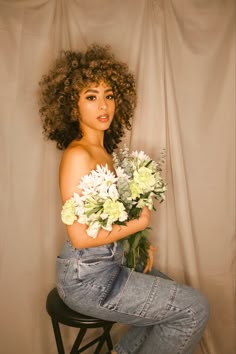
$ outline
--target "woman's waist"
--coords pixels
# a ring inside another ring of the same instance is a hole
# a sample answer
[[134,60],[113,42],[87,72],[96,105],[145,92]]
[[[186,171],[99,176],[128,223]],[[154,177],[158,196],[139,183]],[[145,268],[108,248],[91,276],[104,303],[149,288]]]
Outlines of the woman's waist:
[[120,255],[121,257],[123,252],[120,244],[116,242],[103,245],[95,247],[85,248],[74,248],[69,239],[67,239],[60,253],[59,257],[62,258],[66,259],[71,258],[75,258],[83,260],[95,259],[106,258],[110,258],[114,256],[119,257]]

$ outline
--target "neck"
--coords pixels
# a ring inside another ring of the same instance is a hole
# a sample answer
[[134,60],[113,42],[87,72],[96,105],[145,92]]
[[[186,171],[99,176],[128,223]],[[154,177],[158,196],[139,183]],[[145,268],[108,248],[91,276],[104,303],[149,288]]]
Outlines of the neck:
[[104,148],[104,132],[102,131],[96,132],[98,131],[90,130],[92,131],[87,131],[83,133],[83,139],[82,137],[83,142],[89,145],[91,145]]

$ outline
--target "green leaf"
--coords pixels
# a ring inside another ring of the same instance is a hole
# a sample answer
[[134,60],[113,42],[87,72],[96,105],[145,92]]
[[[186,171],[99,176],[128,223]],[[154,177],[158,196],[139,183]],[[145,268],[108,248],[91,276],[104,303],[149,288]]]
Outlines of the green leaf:
[[141,238],[143,237],[142,232],[138,232],[140,233],[137,233],[135,237],[133,237],[133,241],[132,243],[131,250],[135,250],[137,248]]
[[124,239],[126,240],[122,240],[122,246],[125,253],[128,253],[130,250],[130,245],[128,239]]
[[90,210],[91,211],[87,213],[87,215],[88,217],[92,215],[93,214],[95,214],[102,209],[102,206],[98,206],[100,207],[96,207]]
[[118,242],[122,243],[121,244],[123,248],[126,258],[127,263],[127,267],[131,268],[135,268],[136,271],[142,272],[145,267],[147,263],[148,255],[148,250],[150,245],[150,241],[148,239],[149,232],[152,228],[148,227],[144,230],[138,232]]
[[153,160],[148,161],[145,165],[145,167],[147,167],[151,164]]

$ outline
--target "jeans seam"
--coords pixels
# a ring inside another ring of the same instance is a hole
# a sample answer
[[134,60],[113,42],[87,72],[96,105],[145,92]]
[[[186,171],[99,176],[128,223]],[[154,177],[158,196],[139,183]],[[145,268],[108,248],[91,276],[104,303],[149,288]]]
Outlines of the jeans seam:
[[[59,280],[58,278],[58,281],[56,285],[58,292],[59,296],[64,300],[65,300],[66,294],[64,288],[66,280],[66,277],[68,273],[69,268],[71,264],[71,262],[70,258],[65,258],[67,259],[63,259],[63,263],[64,263],[63,268],[63,278]],[[57,257],[57,259],[58,259],[62,260],[62,258]]]
[[99,306],[103,307],[104,301],[109,294],[112,288],[112,286],[120,271],[120,268],[119,268],[115,270],[111,276],[107,284],[107,285],[103,291],[103,293],[101,297],[99,302]]
[[[157,279],[153,282],[152,290],[151,288],[150,295],[151,295],[147,302],[144,305],[143,309],[140,313],[140,315],[144,315],[141,317],[144,317],[148,319],[153,319],[153,317],[147,316],[148,304],[149,306],[152,302],[154,298],[154,289],[155,291],[158,287],[160,283],[159,278],[155,278]],[[173,305],[172,305],[176,295],[177,289],[176,283],[173,282],[173,285],[171,291],[169,301],[165,307],[159,312],[159,320],[163,320],[162,319]]]
[[138,344],[136,340],[136,342],[134,346],[133,347],[133,352],[134,352],[144,343],[147,338],[148,338],[149,334],[145,333],[144,333],[141,338],[138,339],[140,339]]
[[[102,308],[107,310],[111,312],[116,311],[117,313],[132,316],[138,318],[144,318],[148,320],[152,320],[161,321],[168,311],[169,309],[170,311],[172,307],[176,307],[172,305],[176,295],[177,289],[176,283],[173,282],[174,287],[173,285],[169,301],[165,307],[159,312],[158,318],[152,316],[148,316],[147,314],[148,306],[150,305],[154,298],[154,291],[158,286],[160,282],[158,277],[157,276],[153,282],[152,288],[147,298],[148,299],[145,303],[142,309],[139,313],[131,313],[127,311],[122,311],[119,309],[118,311],[118,306],[120,302],[123,292],[133,271],[132,269],[131,271],[124,287],[120,293],[117,301],[112,307],[106,306],[102,306],[104,305],[104,301],[107,295],[109,295],[110,290],[110,286],[108,291],[104,292],[104,293],[99,304]],[[150,302],[149,296],[151,293],[152,297],[151,301]],[[111,283],[113,283],[114,277],[111,277]]]
[[154,280],[150,291],[148,295],[147,300],[144,304],[142,309],[141,309],[140,313],[141,317],[142,315],[145,316],[147,312],[148,308],[148,306],[152,303],[154,296],[155,291],[159,284],[159,280],[158,278],[154,278]]
[[71,260],[69,259],[65,259],[63,271],[64,275],[63,273],[63,279],[61,281],[61,285],[64,287],[66,281],[66,277],[68,273],[69,268],[71,264]]
[[[102,305],[104,304],[100,302],[99,304],[101,308],[102,307],[105,311],[106,310],[110,312],[114,312],[114,311],[118,313],[118,314],[132,316],[134,317],[144,319],[142,318],[149,320],[153,320],[160,321],[163,319],[157,319],[154,317],[152,317],[144,316],[139,313],[139,314],[132,313],[126,312],[128,311],[124,312],[122,311],[117,309],[117,306],[112,308],[106,307]],[[117,305],[116,303],[115,305]]]
[[196,319],[194,315],[194,311],[190,309],[187,311],[192,314],[193,324],[190,326],[188,334],[186,335],[186,339],[184,343],[183,343],[181,348],[180,346],[180,352],[179,350],[178,354],[181,354],[186,346],[189,340],[193,333],[194,327],[196,327]]
[[119,296],[117,302],[115,306],[116,311],[117,309],[119,304],[123,293],[127,286],[127,285],[132,273],[133,273],[134,269],[131,269],[130,273],[122,290],[121,292],[120,290]]
[[133,268],[131,271],[127,279],[123,289],[122,290],[119,295],[119,297],[116,303],[112,309],[110,307],[110,309],[106,307],[103,306],[105,298],[108,296],[112,287],[113,283],[115,279],[118,275],[120,271],[120,267],[119,270],[119,271],[114,272],[113,277],[112,275],[107,285],[106,290],[100,300],[99,305],[105,309],[108,309],[112,311],[116,310],[118,313],[117,308],[121,299],[122,294],[125,289],[129,279],[133,271]]
[[[195,313],[192,309],[188,309],[185,311],[191,314],[193,323],[192,324],[189,328],[188,334],[187,332],[185,335],[185,340],[183,341],[178,349],[178,352],[175,354],[182,354],[189,340],[193,333],[194,327],[196,327],[196,322]],[[172,305],[168,308],[170,309],[174,309],[179,312],[183,311],[181,309],[173,305]]]

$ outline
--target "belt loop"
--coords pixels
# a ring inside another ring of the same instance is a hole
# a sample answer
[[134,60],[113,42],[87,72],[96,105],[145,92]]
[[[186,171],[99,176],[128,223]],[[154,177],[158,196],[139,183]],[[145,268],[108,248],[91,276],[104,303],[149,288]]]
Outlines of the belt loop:
[[113,256],[116,252],[117,248],[117,244],[116,240],[113,244]]

